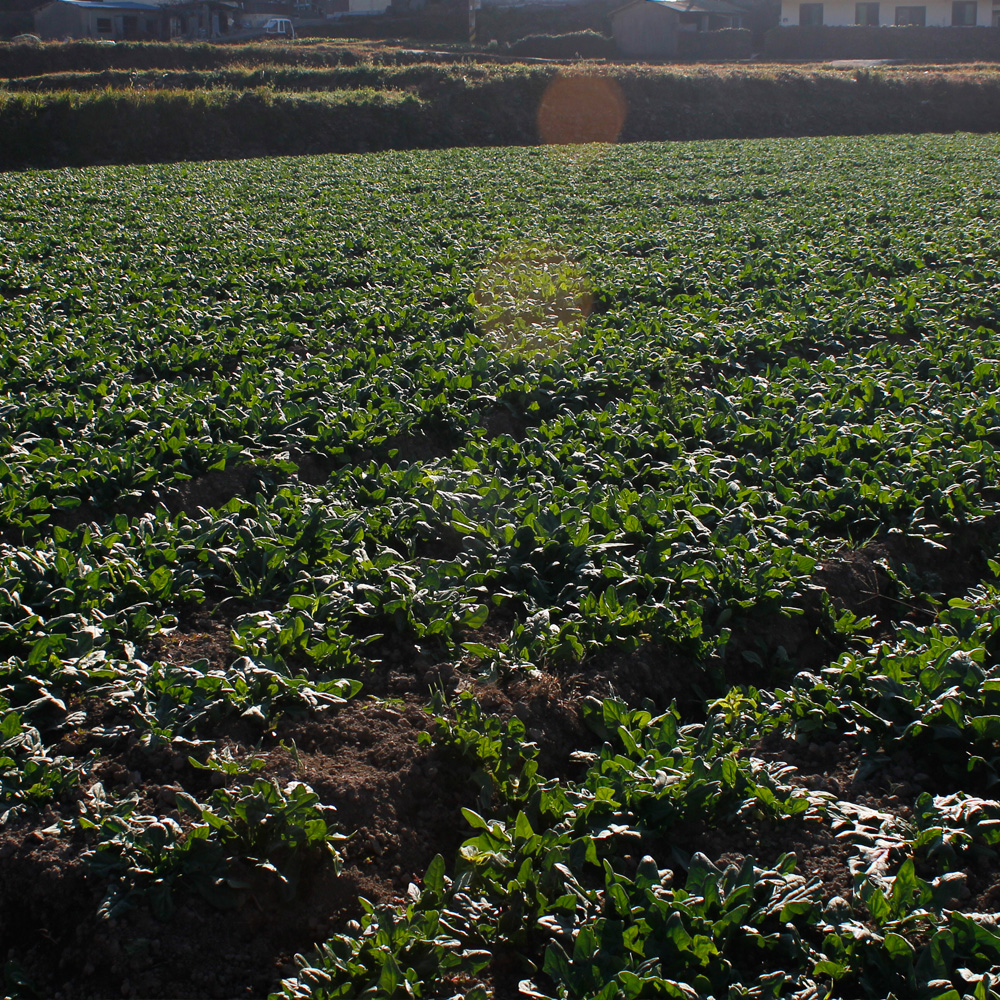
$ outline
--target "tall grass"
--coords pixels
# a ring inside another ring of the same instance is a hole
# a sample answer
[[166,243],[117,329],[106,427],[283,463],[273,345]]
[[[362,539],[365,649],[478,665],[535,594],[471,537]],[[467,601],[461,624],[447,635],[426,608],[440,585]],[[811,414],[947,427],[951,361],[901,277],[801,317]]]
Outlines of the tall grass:
[[419,145],[417,120],[422,102],[415,95],[398,91],[365,89],[281,94],[266,87],[252,90],[64,91],[45,93],[0,93],[0,133],[5,138],[0,150],[0,169],[29,166],[78,165],[107,162],[146,162],[255,156],[313,152],[340,152]]
[[119,42],[112,46],[86,40],[69,42],[51,42],[40,45],[0,44],[0,78],[11,78],[65,72],[100,72],[106,70],[145,70],[150,69],[213,70],[236,66],[278,65],[308,67],[351,66],[363,61],[376,61],[398,64],[427,61],[427,56],[400,49],[387,48],[378,53],[360,52],[353,46],[341,43],[336,45],[250,43],[227,45],[207,43]]
[[[275,66],[128,76],[105,71],[70,81],[64,75],[0,86],[0,169],[112,162],[138,162],[425,147],[538,143],[537,114],[547,88],[558,74],[597,75],[615,80],[625,100],[621,141],[915,132],[1000,131],[1000,73],[995,70],[935,71],[796,70],[785,66],[673,67],[605,65],[572,70],[557,65],[447,66],[426,64],[406,67],[364,65],[323,69]],[[60,81],[80,83],[71,89],[46,89]]]

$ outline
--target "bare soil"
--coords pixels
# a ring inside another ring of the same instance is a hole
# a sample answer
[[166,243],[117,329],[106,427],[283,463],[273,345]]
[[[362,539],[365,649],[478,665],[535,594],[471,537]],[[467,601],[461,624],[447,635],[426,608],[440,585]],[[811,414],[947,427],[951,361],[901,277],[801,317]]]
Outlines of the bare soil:
[[[263,997],[294,970],[293,959],[361,915],[359,896],[378,904],[400,899],[438,852],[450,863],[467,832],[460,809],[477,802],[472,764],[421,739],[436,724],[426,706],[433,691],[472,690],[485,711],[520,720],[539,749],[540,774],[570,779],[579,775],[570,753],[596,744],[583,718],[586,699],[609,696],[666,707],[674,700],[690,715],[718,683],[759,683],[759,669],[741,656],[743,649],[786,650],[790,670],[820,669],[838,652],[823,631],[819,601],[808,601],[803,614],[736,623],[731,650],[717,666],[719,677],[651,642],[632,653],[606,652],[573,669],[483,681],[474,657],[457,667],[421,657],[405,639],[385,640],[362,695],[326,713],[284,716],[270,731],[241,720],[216,729],[211,736],[239,760],[254,756],[264,761],[261,775],[281,782],[306,781],[337,814],[340,826],[353,834],[342,846],[343,868],[338,876],[331,861],[314,858],[291,899],[262,884],[231,909],[219,910],[182,893],[173,917],[161,921],[141,904],[117,920],[100,919],[97,911],[108,886],[86,863],[84,837],[58,832],[57,820],[75,810],[81,789],[35,818],[15,821],[0,830],[0,941],[43,995],[76,1000],[103,997]],[[993,519],[958,528],[935,545],[890,532],[857,549],[842,548],[818,567],[812,582],[838,608],[873,617],[873,637],[890,637],[900,620],[924,620],[944,600],[963,593],[986,574],[985,557],[1000,529]],[[176,794],[208,797],[221,778],[191,766],[186,751],[138,746],[125,708],[90,698],[69,707],[82,718],[63,734],[54,750],[81,761],[100,749],[88,779],[122,794],[138,794],[143,813],[177,818]],[[850,742],[800,744],[772,739],[752,748],[757,757],[794,766],[791,782],[908,819],[920,794],[951,792],[948,776],[907,755],[872,761]],[[750,818],[717,828],[693,826],[675,831],[669,847],[704,852],[718,862],[773,863],[782,853],[795,852],[798,872],[821,883],[824,899],[851,894],[850,848],[820,822]],[[221,669],[236,658],[230,630],[235,617],[253,609],[229,603],[187,609],[175,630],[157,635],[145,657],[183,664],[202,659]],[[1000,868],[995,857],[968,856],[965,889],[957,905],[971,913],[1000,906]],[[190,481],[176,502],[206,507],[254,486],[258,470],[234,470]],[[499,951],[486,977],[496,997],[514,997],[521,972],[515,957]],[[504,604],[471,638],[493,643],[507,636],[519,609]],[[421,541],[428,555],[443,558],[462,541],[446,531]],[[493,433],[516,431],[497,417]]]
[[[182,903],[170,919],[162,922],[140,906],[119,920],[101,920],[96,914],[107,885],[80,859],[85,843],[50,830],[54,813],[0,831],[0,940],[19,955],[28,978],[48,996],[81,998],[115,996],[170,997],[265,996],[292,967],[292,958],[361,914],[359,895],[378,905],[400,897],[412,880],[419,880],[435,853],[452,858],[464,835],[460,809],[472,795],[469,766],[420,743],[419,736],[433,720],[415,704],[392,707],[361,698],[323,717],[285,721],[255,746],[229,742],[234,757],[259,756],[266,762],[260,776],[309,783],[326,804],[335,805],[342,829],[356,831],[343,847],[343,869],[338,876],[329,862],[317,861],[290,901],[265,890],[252,893],[236,910],[215,910],[196,897]],[[139,792],[143,813],[179,818],[172,802],[180,790],[203,798],[216,782],[169,749],[150,752],[123,740],[93,772],[93,778],[124,793]],[[202,656],[216,656],[217,640],[209,631]]]

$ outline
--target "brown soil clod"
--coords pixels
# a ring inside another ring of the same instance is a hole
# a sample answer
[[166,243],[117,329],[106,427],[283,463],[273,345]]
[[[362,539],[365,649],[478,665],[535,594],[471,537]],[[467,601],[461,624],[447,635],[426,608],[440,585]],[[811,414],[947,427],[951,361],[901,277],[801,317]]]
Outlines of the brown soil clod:
[[238,655],[233,647],[231,631],[233,621],[242,611],[235,605],[218,606],[211,609],[201,605],[193,608],[181,618],[176,628],[168,631],[162,631],[154,636],[146,653],[146,658],[184,665],[205,659],[213,669],[226,669]]
[[336,806],[338,826],[353,837],[344,847],[345,860],[382,885],[377,902],[419,880],[435,853],[453,856],[465,834],[460,808],[469,795],[471,768],[422,742],[420,737],[432,724],[432,719],[412,700],[395,707],[358,698],[327,716],[285,721],[276,729],[280,748],[270,751],[267,773],[283,779],[305,781],[319,794],[324,803]]
[[[990,574],[987,561],[996,550],[1000,534],[1000,518],[992,516],[956,527],[938,542],[896,531],[884,534],[858,549],[844,547],[819,567],[813,581],[827,591],[835,607],[850,610],[862,617],[871,616],[887,628],[902,620],[922,621],[933,617],[936,604],[964,594]],[[908,597],[893,579],[893,574],[903,581],[914,596]]]
[[[392,707],[359,698],[335,712],[303,720],[286,718],[262,745],[229,744],[233,757],[262,757],[266,766],[256,774],[281,783],[305,781],[336,811],[336,826],[351,838],[342,845],[343,870],[339,876],[328,863],[305,872],[291,900],[255,889],[235,909],[219,910],[182,891],[175,892],[175,914],[160,921],[140,902],[119,921],[101,920],[97,911],[108,884],[83,861],[83,839],[49,834],[40,819],[0,830],[0,939],[16,952],[26,976],[45,995],[61,994],[64,998],[127,997],[264,997],[289,969],[294,953],[304,952],[361,914],[359,895],[378,905],[399,899],[410,882],[419,882],[435,853],[451,860],[467,833],[460,807],[470,798],[470,765],[423,742],[420,736],[433,722],[414,702]],[[154,815],[175,815],[171,800],[181,790],[205,799],[214,783],[167,747],[152,751],[133,744],[102,763],[93,777],[125,792],[139,791],[141,810]]]

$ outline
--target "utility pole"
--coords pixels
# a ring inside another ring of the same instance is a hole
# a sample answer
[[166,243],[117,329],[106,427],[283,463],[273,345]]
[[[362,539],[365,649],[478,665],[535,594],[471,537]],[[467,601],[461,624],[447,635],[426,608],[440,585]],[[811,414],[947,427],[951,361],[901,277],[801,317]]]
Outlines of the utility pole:
[[469,43],[475,43],[476,37],[476,11],[479,5],[479,0],[468,0],[469,34]]

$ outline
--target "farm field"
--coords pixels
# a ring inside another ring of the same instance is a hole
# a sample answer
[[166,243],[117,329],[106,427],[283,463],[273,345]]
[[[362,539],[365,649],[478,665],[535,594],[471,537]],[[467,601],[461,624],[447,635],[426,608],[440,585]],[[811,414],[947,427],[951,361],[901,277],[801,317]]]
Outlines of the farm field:
[[1000,267],[1000,136],[953,135],[461,150],[32,172],[0,178],[0,928],[8,996],[541,998],[986,998],[1000,994],[1000,480]]

